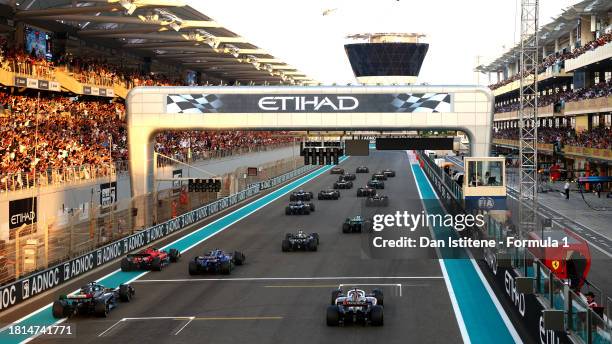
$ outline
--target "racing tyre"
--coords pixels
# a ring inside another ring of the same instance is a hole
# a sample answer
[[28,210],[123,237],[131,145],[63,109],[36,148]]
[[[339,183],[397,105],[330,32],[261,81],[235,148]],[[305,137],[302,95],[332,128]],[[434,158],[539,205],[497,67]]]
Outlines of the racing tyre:
[[338,184],[336,183],[333,184],[333,189],[338,189]]
[[131,263],[128,258],[123,258],[121,261],[121,270],[124,271],[131,271],[133,267]]
[[310,211],[314,211],[313,212],[315,211],[315,207],[314,203],[310,203]]
[[318,194],[318,200],[323,200],[324,198],[322,194]]
[[125,302],[129,302],[131,301],[132,293],[129,286],[125,284],[121,284],[119,287],[119,296],[121,301]]
[[286,207],[285,210],[285,214],[287,215],[291,215],[291,211],[290,207]]
[[231,262],[229,261],[224,261],[226,262],[222,262],[220,267],[220,271],[222,274],[229,275],[231,272]]
[[94,314],[99,317],[106,317],[108,316],[109,308],[108,304],[104,301],[97,301],[94,307]]
[[316,240],[313,240],[309,241],[308,245],[308,249],[311,251],[317,251],[317,244]]
[[358,189],[357,192],[357,197],[361,197],[363,194],[362,190]]
[[233,256],[233,260],[235,265],[243,265],[245,260],[245,256],[242,252],[236,251],[235,251]]
[[350,231],[350,225],[346,223],[344,223],[342,227],[342,232],[345,233],[349,233]]
[[339,289],[335,289],[337,290],[333,290],[331,296],[331,305],[335,305],[335,302],[338,297],[342,294],[342,291]]
[[376,326],[383,326],[384,321],[383,314],[383,307],[378,305],[376,305],[372,307],[370,314],[371,325]]
[[334,200],[338,200],[340,198],[340,194],[338,193],[337,192],[334,196]]
[[372,292],[373,297],[375,297],[377,301],[377,305],[384,306],[384,295],[381,289],[374,289]]
[[162,263],[160,258],[159,257],[155,257],[153,260],[153,262],[151,264],[152,270],[159,271],[163,270],[162,269]]
[[64,318],[68,316],[69,316],[69,308],[67,303],[63,300],[58,300],[53,303],[52,310],[52,314],[54,318]]
[[178,261],[180,257],[180,253],[177,249],[171,248],[168,253],[169,253],[170,262],[176,262]]
[[283,252],[287,252],[290,251],[291,245],[289,240],[286,239],[282,241],[282,250]]
[[285,235],[285,239],[290,239],[292,236],[292,234],[290,233],[286,233]]
[[311,234],[313,237],[313,239],[314,237],[318,246],[320,243],[320,238],[318,234],[319,233],[313,233]]
[[327,307],[327,308],[326,320],[327,326],[339,326],[340,314],[337,306],[333,305],[331,305]]
[[188,270],[190,275],[194,275],[198,274],[198,266],[196,262],[194,261],[190,261],[188,266]]

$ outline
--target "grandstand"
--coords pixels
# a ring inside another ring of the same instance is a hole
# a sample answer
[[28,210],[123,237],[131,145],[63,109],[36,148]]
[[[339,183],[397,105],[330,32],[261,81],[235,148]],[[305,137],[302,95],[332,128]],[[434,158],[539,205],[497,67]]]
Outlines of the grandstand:
[[[0,201],[2,205],[0,229],[0,284],[80,252],[130,233],[136,228],[129,211],[136,213],[131,199],[121,191],[126,190],[128,161],[125,99],[132,88],[139,86],[250,85],[307,85],[314,82],[306,75],[181,1],[118,1],[29,0],[0,4]],[[195,164],[212,159],[253,152],[262,152],[282,148],[293,142],[293,136],[268,132],[226,131],[165,131],[157,134],[155,149],[160,155],[158,165],[161,174],[174,173],[181,163]],[[230,191],[226,188],[219,193],[205,193],[180,204],[170,213],[170,206],[179,194],[166,191],[147,196],[159,204],[160,212],[148,218],[147,224],[157,223],[202,205]],[[15,264],[17,248],[34,242],[40,253],[45,245],[45,256],[18,270]],[[28,203],[37,220],[9,224],[7,220],[20,203],[29,199],[38,200],[38,206]],[[279,163],[259,162],[262,176],[272,177],[296,167],[296,163],[278,155]],[[114,188],[116,206],[111,210],[103,206],[103,185]],[[235,192],[256,179],[251,178],[236,186],[228,181],[225,185]],[[224,171],[219,178],[232,179],[234,171]],[[48,235],[47,242],[43,243],[43,235]]]
[[[546,168],[556,164],[567,173],[568,180],[590,175],[611,176],[612,172],[612,26],[610,14],[612,2],[582,1],[567,9],[550,23],[541,27],[539,33],[539,43],[541,50],[538,72],[539,92],[538,108],[539,156],[542,167]],[[520,75],[518,75],[520,44],[486,65],[479,66],[478,70],[488,74],[495,82],[489,86],[495,94],[494,140],[498,152],[511,155],[518,150],[519,135],[518,122]],[[610,185],[606,185],[604,190],[610,190]]]

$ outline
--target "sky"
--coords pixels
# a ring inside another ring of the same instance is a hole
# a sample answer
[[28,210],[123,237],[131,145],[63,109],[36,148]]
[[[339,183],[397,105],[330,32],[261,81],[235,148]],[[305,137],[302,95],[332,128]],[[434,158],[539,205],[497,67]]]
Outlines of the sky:
[[[520,33],[520,0],[319,0],[186,0],[188,4],[259,47],[265,49],[276,57],[306,73],[311,78],[324,84],[344,84],[356,82],[342,46],[349,42],[345,37],[349,34],[371,32],[417,32],[427,35],[425,40],[430,46],[419,76],[418,83],[443,84],[488,84],[488,77],[482,74],[478,77],[472,70],[479,64],[483,64],[500,56],[516,44]],[[578,0],[540,0],[540,24],[544,25],[562,13],[563,9],[578,2]],[[322,14],[331,9],[327,15]]]

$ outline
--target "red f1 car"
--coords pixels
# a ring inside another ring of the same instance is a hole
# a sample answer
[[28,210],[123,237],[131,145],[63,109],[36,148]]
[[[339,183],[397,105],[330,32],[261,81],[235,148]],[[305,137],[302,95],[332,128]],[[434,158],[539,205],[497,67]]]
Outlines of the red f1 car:
[[180,252],[176,249],[172,248],[168,250],[160,250],[151,247],[134,254],[129,254],[121,260],[121,271],[148,270],[161,271],[163,267],[172,262],[177,262],[180,257]]

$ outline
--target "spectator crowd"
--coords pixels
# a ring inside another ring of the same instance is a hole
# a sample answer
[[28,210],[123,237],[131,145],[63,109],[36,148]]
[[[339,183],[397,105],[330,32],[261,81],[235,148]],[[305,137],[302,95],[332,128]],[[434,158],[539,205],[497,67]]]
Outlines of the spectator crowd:
[[[559,127],[555,128],[547,127],[540,127],[538,130],[538,143],[556,144],[585,147],[589,148],[608,149],[612,149],[612,128],[608,127],[598,127],[588,130],[580,132],[576,132],[572,127]],[[505,139],[518,140],[519,136],[519,128],[507,128],[494,131],[494,138]]]
[[[94,166],[109,166],[110,162],[117,163],[128,159],[127,134],[124,103],[93,97],[68,97],[58,93],[47,92],[39,98],[32,94],[11,94],[3,90],[0,94],[0,189],[4,188],[11,176],[18,176],[23,180],[26,175],[33,176],[33,172],[40,173],[87,165]],[[253,148],[292,141],[291,137],[284,135],[274,135],[270,132],[226,131],[170,131],[159,133],[156,137],[156,150],[164,155],[183,160],[187,158],[194,159],[210,157],[212,152],[230,151],[242,148]]]
[[[577,101],[602,97],[608,97],[612,96],[612,79],[600,82],[588,88],[584,88],[573,90],[562,91],[547,95],[542,95],[538,97],[538,106],[540,107],[547,106],[551,104],[563,104],[569,102]],[[512,102],[512,103],[495,106],[495,112],[500,113],[520,110],[520,102]]]
[[[549,67],[558,64],[562,64],[566,60],[575,58],[587,52],[609,43],[612,42],[612,33],[607,33],[602,35],[598,38],[585,44],[584,45],[569,52],[552,54],[544,58],[542,62],[537,67],[538,73],[541,73]],[[489,85],[490,89],[494,90],[498,88],[520,79],[522,74],[517,73],[516,74],[495,84]]]

